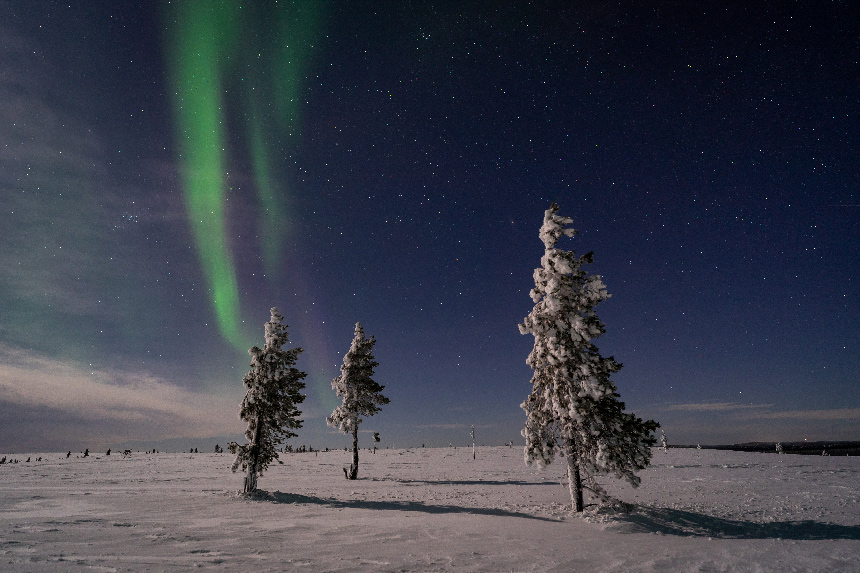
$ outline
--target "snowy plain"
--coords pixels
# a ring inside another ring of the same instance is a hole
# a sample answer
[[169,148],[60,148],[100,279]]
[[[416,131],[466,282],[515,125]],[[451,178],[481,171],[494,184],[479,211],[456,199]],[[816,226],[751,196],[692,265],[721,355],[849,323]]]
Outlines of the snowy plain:
[[470,448],[450,448],[362,451],[358,481],[345,481],[342,467],[349,465],[351,453],[340,451],[283,455],[260,479],[261,496],[241,496],[242,475],[229,472],[230,454],[133,453],[129,456],[97,454],[84,458],[59,453],[11,455],[21,462],[0,465],[0,571],[183,571],[191,569],[246,571],[860,571],[860,457],[827,457],[687,449],[654,450],[653,465],[640,473],[643,483],[637,490],[608,477],[601,480],[613,495],[632,506],[629,512],[590,509],[584,519],[570,513],[563,458],[542,471],[524,466],[521,447],[480,447],[475,461]]

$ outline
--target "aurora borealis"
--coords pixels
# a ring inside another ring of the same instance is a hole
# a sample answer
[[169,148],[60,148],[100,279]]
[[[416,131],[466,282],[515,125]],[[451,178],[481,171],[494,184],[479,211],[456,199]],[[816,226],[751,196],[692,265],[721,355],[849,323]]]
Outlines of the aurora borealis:
[[[176,129],[177,157],[182,177],[188,218],[212,298],[212,304],[222,336],[237,348],[247,347],[247,336],[243,336],[236,272],[227,234],[227,183],[229,143],[225,131],[230,128],[244,131],[260,211],[258,223],[263,262],[269,275],[275,274],[290,215],[284,206],[290,189],[286,174],[277,172],[271,150],[289,154],[300,139],[299,116],[300,80],[311,45],[317,12],[323,4],[309,3],[257,8],[243,6],[240,2],[196,0],[169,5],[166,9],[168,48],[165,60],[169,73]],[[239,113],[228,118],[227,105],[239,107]],[[239,94],[230,102],[226,95],[232,91]]]
[[337,399],[330,387],[358,321],[377,339],[378,377],[392,403],[364,430],[380,432],[385,446],[466,444],[472,424],[486,443],[520,442],[531,342],[516,329],[531,307],[532,272],[543,254],[537,234],[544,209],[555,200],[581,233],[567,246],[595,254],[593,268],[613,296],[596,309],[608,330],[597,346],[625,365],[614,380],[629,410],[662,423],[671,443],[722,443],[760,440],[855,439],[860,428],[860,306],[858,300],[860,237],[857,8],[848,2],[726,6],[527,4],[303,2],[167,1],[142,5],[8,1],[0,4],[0,209],[4,242],[0,255],[0,451],[150,446],[202,447],[242,432],[237,415],[249,346],[261,343],[269,306],[279,307],[308,377],[305,426],[293,442],[341,448],[344,439],[324,424]]

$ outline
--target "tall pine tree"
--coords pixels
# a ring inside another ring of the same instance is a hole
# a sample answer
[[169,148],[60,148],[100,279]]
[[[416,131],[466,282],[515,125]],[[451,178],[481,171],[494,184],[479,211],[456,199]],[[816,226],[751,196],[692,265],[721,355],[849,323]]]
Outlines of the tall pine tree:
[[337,407],[327,419],[328,424],[346,434],[352,434],[353,462],[348,471],[344,468],[347,479],[353,480],[357,478],[359,458],[358,449],[358,428],[362,420],[361,416],[372,416],[380,410],[379,406],[387,404],[391,401],[380,393],[385,388],[373,380],[374,370],[378,365],[372,353],[376,341],[374,337],[366,338],[361,323],[355,325],[354,337],[351,346],[344,358],[341,368],[341,374],[332,381],[332,387],[343,400],[341,405]]
[[255,346],[249,349],[252,360],[250,370],[242,380],[247,390],[240,409],[240,418],[248,423],[245,435],[249,443],[242,446],[233,441],[228,445],[229,451],[237,456],[231,469],[235,472],[240,466],[245,473],[244,492],[254,492],[257,488],[257,478],[278,455],[277,446],[285,440],[298,435],[291,430],[302,427],[302,422],[298,417],[302,413],[296,408],[306,397],[300,393],[305,386],[303,380],[307,375],[294,367],[298,355],[302,352],[301,348],[285,350],[281,347],[288,342],[287,325],[282,324],[283,317],[279,314],[277,308],[271,308],[270,321],[265,324],[265,344],[263,350]]
[[531,394],[521,406],[528,416],[522,435],[526,438],[525,457],[527,463],[537,462],[541,466],[551,463],[560,448],[567,459],[569,486],[573,508],[580,513],[584,508],[583,489],[588,489],[603,499],[605,494],[593,477],[599,473],[610,473],[636,487],[641,479],[633,473],[648,466],[651,456],[651,448],[656,442],[653,433],[659,425],[651,420],[646,421],[624,412],[624,405],[610,376],[620,370],[621,365],[612,358],[602,357],[593,341],[606,331],[593,309],[596,305],[610,296],[598,275],[589,275],[581,266],[592,262],[592,253],[577,257],[574,252],[555,248],[561,236],[572,237],[578,232],[569,226],[573,219],[558,216],[559,207],[553,203],[546,212],[539,235],[546,248],[539,267],[534,272],[535,288],[530,292],[535,306],[519,327],[521,334],[533,334],[535,341],[526,363],[534,370]]

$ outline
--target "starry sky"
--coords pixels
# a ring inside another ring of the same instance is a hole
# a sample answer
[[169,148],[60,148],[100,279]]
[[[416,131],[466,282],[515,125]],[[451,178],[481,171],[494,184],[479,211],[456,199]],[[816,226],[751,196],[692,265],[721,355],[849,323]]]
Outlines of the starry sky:
[[331,387],[358,321],[376,339],[377,379],[392,402],[362,424],[362,447],[379,431],[382,447],[467,445],[472,424],[479,444],[520,443],[531,372],[525,361],[534,341],[516,328],[531,307],[532,274],[544,250],[537,234],[546,208],[556,201],[581,233],[560,246],[596,255],[588,271],[601,275],[613,297],[596,308],[608,331],[596,343],[625,366],[614,378],[628,411],[660,422],[671,444],[860,438],[860,121],[860,8],[853,2],[678,3],[674,2],[288,2],[65,2],[4,0],[0,13],[0,452],[146,447],[206,449],[245,430],[238,416],[250,345],[261,345],[270,306],[279,307],[308,377],[298,446],[345,447],[349,439],[324,424],[338,400]]

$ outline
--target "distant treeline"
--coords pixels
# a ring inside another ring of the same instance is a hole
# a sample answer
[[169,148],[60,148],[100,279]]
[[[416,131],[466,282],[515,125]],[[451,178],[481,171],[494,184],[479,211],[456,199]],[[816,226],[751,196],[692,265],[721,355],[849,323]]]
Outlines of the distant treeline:
[[[835,456],[860,456],[860,441],[819,441],[815,442],[802,441],[798,442],[781,442],[783,453],[790,454],[813,455],[820,455],[825,454]],[[701,449],[711,449],[754,452],[776,453],[776,442],[750,442],[741,444],[725,445],[702,445]],[[669,446],[683,448],[697,448],[696,444],[684,446]]]

